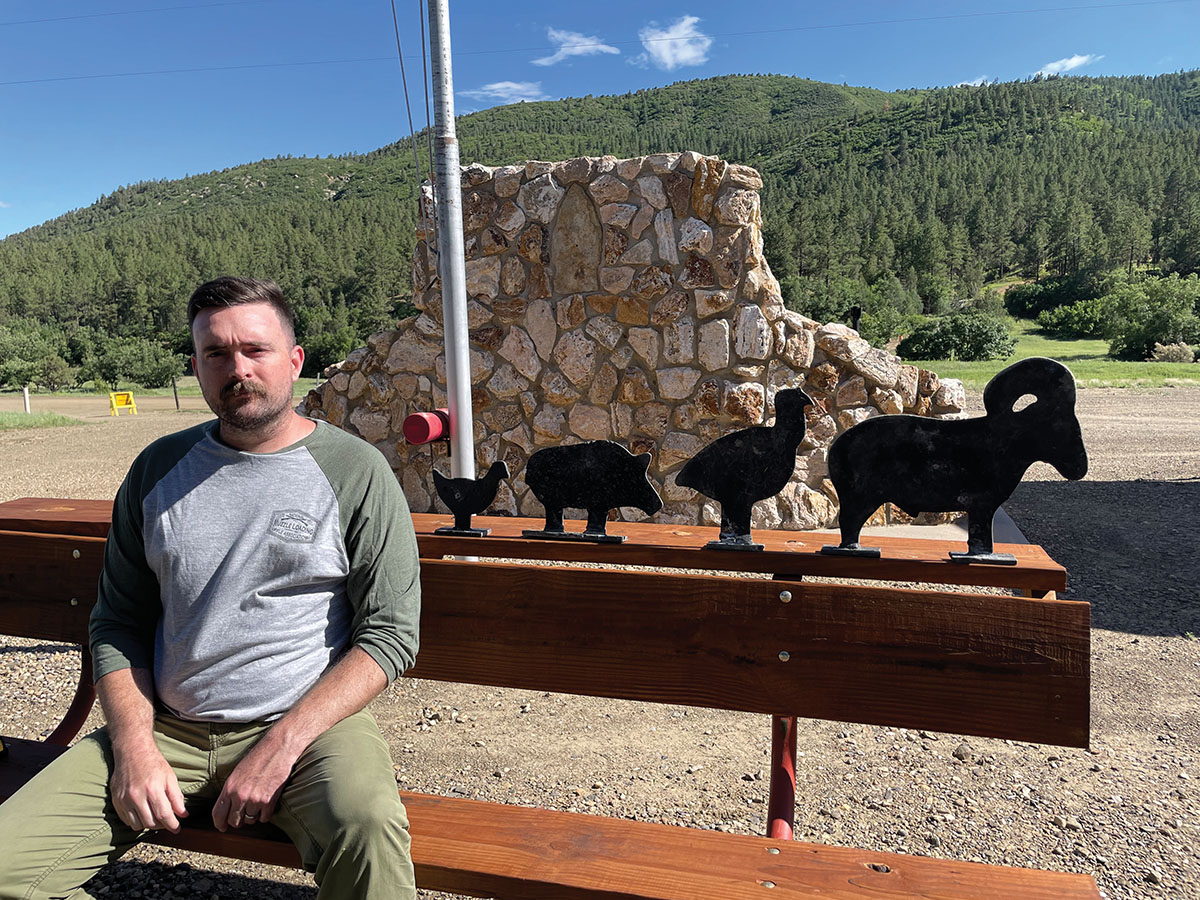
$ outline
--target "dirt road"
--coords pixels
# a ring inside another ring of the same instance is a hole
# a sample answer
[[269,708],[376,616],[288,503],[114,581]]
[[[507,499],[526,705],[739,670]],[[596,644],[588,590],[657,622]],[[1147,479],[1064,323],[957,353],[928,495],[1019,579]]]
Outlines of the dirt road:
[[[1192,524],[1200,504],[1200,388],[1083,391],[1078,406],[1092,465],[1083,483],[1065,483],[1048,467],[1035,465],[1006,507],[1023,531],[1069,569],[1071,595],[1093,603],[1093,738],[1091,752],[818,721],[801,724],[797,834],[800,839],[1014,865],[1094,873],[1108,898],[1200,898],[1200,829],[1194,782],[1200,778],[1200,643],[1186,633],[1200,634],[1200,545]],[[399,783],[412,789],[759,834],[764,824],[769,734],[763,717],[402,680],[373,705],[392,747]],[[0,433],[0,501],[23,496],[111,498],[133,456],[153,438],[206,418],[199,397],[180,413],[169,398],[139,402],[139,417],[109,418],[105,399],[47,401],[44,408],[85,419],[85,426]],[[107,889],[109,896],[312,897],[311,881],[299,873],[141,848],[92,882],[92,892]],[[67,703],[76,654],[42,649],[6,654],[6,682],[17,698],[0,709],[0,731],[35,735]]]

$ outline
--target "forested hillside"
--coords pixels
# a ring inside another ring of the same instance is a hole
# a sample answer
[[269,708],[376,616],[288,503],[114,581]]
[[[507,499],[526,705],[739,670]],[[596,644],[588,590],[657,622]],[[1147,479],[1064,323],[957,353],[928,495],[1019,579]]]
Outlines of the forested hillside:
[[777,276],[849,277],[872,285],[897,275],[907,288],[916,288],[926,312],[946,311],[953,301],[978,296],[983,283],[1009,274],[1070,276],[1083,270],[1150,263],[1166,271],[1186,274],[1200,267],[1200,77],[1192,73],[1154,78],[1064,79],[939,90],[910,105],[826,127],[757,161],[767,177],[772,239],[770,258]]
[[[498,164],[609,153],[622,156],[693,148],[762,170],[768,257],[791,305],[817,315],[839,316],[853,303],[870,310],[944,312],[981,297],[985,282],[1012,274],[1069,276],[1109,267],[1146,268],[1185,275],[1200,270],[1200,72],[1151,77],[1050,79],[888,94],[779,76],[730,76],[623,95],[512,105],[463,116],[458,123],[463,162]],[[413,240],[416,189],[412,147],[405,140],[366,155],[318,159],[280,158],[174,181],[147,182],[118,189],[92,205],[0,242],[0,329],[41,322],[40,339],[70,366],[81,365],[106,334],[185,345],[184,301],[197,282],[221,272],[237,272],[277,278],[298,306],[301,335],[316,366],[332,360],[404,311],[411,289],[408,260]],[[428,172],[423,135],[418,143],[423,171]]]

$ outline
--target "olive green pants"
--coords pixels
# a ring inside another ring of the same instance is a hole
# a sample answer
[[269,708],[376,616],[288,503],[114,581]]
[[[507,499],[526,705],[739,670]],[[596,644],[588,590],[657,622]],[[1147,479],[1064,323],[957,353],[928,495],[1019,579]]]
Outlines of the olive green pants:
[[[406,813],[397,793],[389,751],[372,716],[364,710],[342,721],[317,738],[299,758],[271,821],[289,835],[319,886],[318,900],[413,900],[416,896]],[[117,816],[108,792],[113,750],[105,728],[82,739],[0,806],[0,900],[43,900],[88,897],[81,887],[94,873],[138,842],[144,833],[126,826]],[[231,725],[186,722],[169,716],[158,716],[155,728],[156,743],[176,774],[190,817],[206,816],[231,771],[268,728],[267,724]]]

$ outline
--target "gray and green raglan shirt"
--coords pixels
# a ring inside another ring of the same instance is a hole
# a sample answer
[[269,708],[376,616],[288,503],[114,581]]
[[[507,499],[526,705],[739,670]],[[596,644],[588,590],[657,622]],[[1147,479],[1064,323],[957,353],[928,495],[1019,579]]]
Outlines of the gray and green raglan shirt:
[[153,669],[157,699],[170,713],[188,720],[238,723],[276,719],[292,707],[349,645],[360,647],[380,665],[390,682],[412,665],[417,651],[420,593],[416,543],[407,503],[384,456],[367,443],[321,421],[307,438],[278,452],[261,454],[241,452],[218,441],[215,420],[157,440],[139,455],[118,492],[90,631],[96,678],[127,667]]

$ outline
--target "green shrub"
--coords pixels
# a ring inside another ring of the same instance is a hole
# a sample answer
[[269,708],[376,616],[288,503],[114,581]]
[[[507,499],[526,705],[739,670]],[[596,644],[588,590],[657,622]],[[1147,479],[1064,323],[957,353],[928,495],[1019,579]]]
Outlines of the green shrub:
[[1097,338],[1104,337],[1110,324],[1109,319],[1111,312],[1110,305],[1105,298],[1092,298],[1077,301],[1072,304],[1042,311],[1037,316],[1037,324],[1045,332],[1057,338],[1066,339]]
[[312,336],[304,343],[305,357],[302,373],[304,377],[317,377],[328,366],[341,361],[361,343],[352,329],[347,326],[336,330]]
[[900,335],[910,333],[925,320],[922,316],[903,313],[889,307],[883,307],[874,312],[864,312],[860,320],[859,335],[873,346],[883,348]]
[[50,392],[57,392],[69,386],[73,380],[73,373],[67,361],[57,354],[52,354],[41,361],[41,368],[34,379],[39,386]]
[[1016,344],[1005,320],[977,313],[964,313],[930,319],[918,327],[898,345],[897,352],[903,359],[955,359],[967,361],[1006,359],[1014,352]]
[[1196,355],[1188,344],[1180,342],[1171,344],[1156,343],[1149,359],[1157,362],[1192,363]]
[[989,315],[1000,316],[1005,314],[1004,297],[996,288],[990,287],[983,291],[980,297],[973,304],[973,310]]
[[912,328],[913,316],[921,311],[922,300],[916,292],[907,290],[895,276],[885,274],[870,285],[859,279],[843,278],[821,279],[792,275],[781,280],[781,290],[786,307],[818,321],[851,323],[851,309],[857,305],[862,312],[859,331],[862,337],[875,346],[882,347],[899,334]]
[[46,386],[43,377],[48,371],[55,374],[58,370],[55,360],[65,363],[60,357],[65,348],[61,331],[51,326],[23,323],[10,326],[0,325],[0,387],[19,388],[34,384]]
[[1039,313],[1100,295],[1104,292],[1097,273],[1085,270],[1071,276],[1050,278],[1028,284],[1013,286],[1004,294],[1004,305],[1010,315],[1020,318],[1036,318]]
[[1149,278],[1119,286],[1101,299],[1105,303],[1108,322],[1104,335],[1110,339],[1109,355],[1122,360],[1145,360],[1150,357],[1156,344],[1200,343],[1200,276],[1193,274],[1184,279],[1174,274],[1165,278]]
[[939,316],[949,314],[955,309],[957,298],[954,284],[947,278],[927,273],[918,277],[917,291],[922,301],[922,311],[928,315]]

